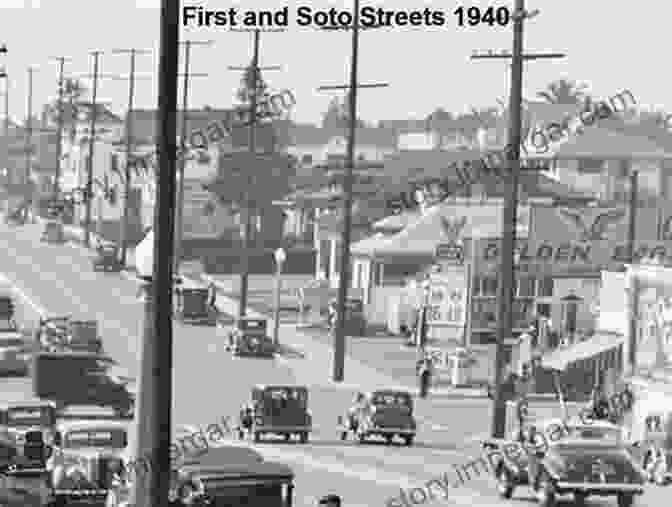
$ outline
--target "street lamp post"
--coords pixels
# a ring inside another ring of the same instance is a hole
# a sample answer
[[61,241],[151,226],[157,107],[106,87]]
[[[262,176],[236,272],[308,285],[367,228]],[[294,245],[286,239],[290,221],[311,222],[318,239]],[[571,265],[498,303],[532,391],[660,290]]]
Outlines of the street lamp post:
[[276,263],[275,297],[274,314],[274,328],[273,337],[274,345],[278,346],[279,342],[280,304],[281,282],[282,271],[283,265],[286,260],[286,251],[282,248],[275,249],[274,255]]
[[429,310],[431,283],[428,277],[422,283],[423,299],[423,303],[419,320],[418,322],[416,343],[419,353],[423,358],[425,350],[427,329],[427,314]]

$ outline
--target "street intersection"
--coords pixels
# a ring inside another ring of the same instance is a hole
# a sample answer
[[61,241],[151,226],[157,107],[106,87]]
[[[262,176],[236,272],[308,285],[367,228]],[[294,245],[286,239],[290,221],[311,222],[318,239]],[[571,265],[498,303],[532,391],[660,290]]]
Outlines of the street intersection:
[[[358,385],[364,390],[384,386],[400,386],[401,382],[350,357],[346,362],[346,386],[338,386],[329,380],[328,346],[285,325],[281,328],[280,341],[300,349],[306,357],[288,357],[273,361],[233,358],[225,349],[226,330],[209,327],[187,326],[176,322],[174,326],[173,427],[204,429],[224,418],[236,419],[241,404],[248,401],[251,387],[256,384],[306,384],[310,388],[309,403],[315,427],[309,444],[303,445],[281,441],[254,445],[265,457],[289,464],[296,472],[296,507],[314,506],[317,498],[328,493],[341,494],[345,506],[384,506],[388,500],[400,496],[400,490],[423,486],[434,477],[455,476],[454,467],[477,458],[479,449],[474,436],[487,434],[490,418],[489,400],[440,398],[416,401],[419,426],[417,444],[412,447],[377,445],[361,446],[351,441],[340,442],[335,420],[348,408]],[[35,327],[39,314],[64,314],[86,319],[97,319],[105,350],[125,368],[131,377],[137,377],[143,314],[143,305],[138,299],[138,286],[131,277],[92,272],[89,251],[68,245],[52,245],[39,242],[40,225],[27,225],[20,228],[0,227],[0,271],[16,291],[18,320],[22,326]],[[518,493],[518,500],[502,501],[497,498],[494,482],[486,473],[450,490],[447,500],[437,497],[432,503],[439,505],[509,506],[520,505],[524,490]],[[26,379],[1,379],[3,399],[19,398],[30,395],[30,381]],[[662,505],[665,488],[652,488],[640,501],[640,505]],[[590,501],[594,505],[612,505],[614,499]],[[251,445],[246,442],[232,441],[236,445]]]

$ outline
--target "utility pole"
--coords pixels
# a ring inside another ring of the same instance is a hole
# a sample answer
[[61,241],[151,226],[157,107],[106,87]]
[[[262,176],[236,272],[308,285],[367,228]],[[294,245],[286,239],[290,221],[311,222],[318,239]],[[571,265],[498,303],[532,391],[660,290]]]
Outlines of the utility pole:
[[176,215],[175,219],[176,227],[174,269],[175,274],[179,277],[179,271],[182,254],[183,226],[184,200],[184,179],[186,160],[186,139],[188,135],[187,129],[189,77],[207,77],[208,74],[201,73],[199,74],[194,73],[190,74],[190,55],[192,46],[210,46],[215,42],[211,40],[205,41],[188,40],[180,43],[185,45],[185,54],[183,80],[183,103],[181,119],[181,125],[180,142],[181,148],[180,152],[182,155],[178,162],[178,170],[176,206]]
[[[104,78],[119,79],[119,76],[113,75],[108,75],[99,73],[99,58],[103,51],[93,51],[89,53],[93,56],[94,61],[93,66],[93,75],[76,76],[92,79],[92,96],[90,122],[88,142],[87,173],[87,177],[85,189],[85,214],[84,243],[87,247],[91,247],[92,209],[93,199],[94,163],[96,132],[96,124],[98,116],[98,105],[97,96],[98,80]],[[102,216],[97,219],[102,220]]]
[[[631,169],[630,178],[629,212],[628,235],[628,258],[631,265],[635,264],[636,242],[636,225],[638,206],[638,171]],[[635,301],[634,308],[630,311],[629,328],[629,357],[625,358],[634,373],[636,366],[636,360],[638,340],[637,338],[638,334],[638,288],[636,283],[633,279],[633,283],[630,289],[631,293],[630,295],[631,301]]]
[[[6,138],[9,134],[9,125],[10,121],[9,110],[9,79],[7,71],[4,65],[0,67],[0,77],[5,79],[4,106],[5,115],[4,122],[4,134]],[[0,54],[7,54],[7,49],[5,44],[0,45]]]
[[93,78],[92,103],[90,125],[88,158],[87,168],[86,197],[85,201],[86,205],[85,218],[85,233],[84,242],[86,246],[90,247],[91,223],[93,192],[93,163],[95,144],[96,132],[97,106],[97,93],[99,61],[99,57],[102,51],[94,51],[90,53],[94,57]]
[[501,390],[505,363],[505,339],[512,338],[515,277],[515,262],[516,228],[518,200],[518,185],[520,169],[521,124],[523,64],[525,60],[564,57],[559,53],[525,55],[523,51],[523,25],[525,19],[530,19],[538,15],[538,10],[531,12],[525,11],[524,0],[516,0],[513,15],[513,49],[511,53],[472,55],[472,59],[511,58],[511,91],[509,97],[509,118],[508,141],[506,150],[510,165],[510,171],[507,175],[503,216],[503,229],[501,263],[501,280],[498,291],[497,339],[495,363],[495,391],[491,430],[493,438],[504,438],[506,423],[506,401]]
[[63,99],[64,85],[63,81],[64,77],[64,64],[66,60],[70,60],[66,57],[62,56],[53,58],[51,59],[59,62],[58,101],[58,109],[56,159],[55,174],[53,190],[53,199],[57,200],[60,192],[59,187],[59,182],[61,174],[62,143],[63,133]]
[[28,76],[28,85],[27,108],[26,133],[25,150],[25,168],[24,183],[27,184],[30,179],[32,152],[32,105],[33,83],[33,74],[36,70],[29,66],[27,70]]
[[5,82],[4,97],[4,134],[6,138],[9,134],[9,126],[10,122],[9,107],[9,77],[6,71],[3,67],[0,67],[0,77],[4,78]]
[[152,465],[147,475],[149,481],[137,479],[133,482],[130,503],[137,507],[162,506],[169,505],[169,492],[171,484],[171,440],[173,318],[172,312],[174,235],[176,146],[177,77],[179,68],[180,2],[173,0],[161,0],[160,27],[158,106],[156,148],[158,158],[157,183],[157,194],[154,218],[154,229],[153,265],[151,273],[139,273],[144,278],[145,316],[141,359],[139,400],[135,416],[137,436],[134,458],[148,460]]
[[[356,131],[357,121],[357,92],[359,88],[378,88],[390,86],[386,83],[368,84],[358,84],[358,58],[359,30],[363,27],[359,27],[359,0],[354,0],[353,15],[353,26],[343,28],[352,30],[352,52],[349,85],[329,86],[318,87],[318,91],[333,90],[349,90],[349,132],[347,148],[347,159],[345,168],[343,214],[344,214],[341,248],[341,260],[337,307],[337,320],[334,339],[334,350],[333,381],[338,382],[344,381],[346,304],[347,293],[350,282],[350,251],[353,196],[353,172],[355,164]],[[343,29],[340,27],[330,27],[329,29]]]
[[137,55],[149,54],[150,51],[132,48],[128,49],[114,49],[111,54],[130,54],[130,72],[128,77],[129,85],[128,111],[126,121],[126,150],[124,180],[123,211],[122,220],[120,228],[120,261],[122,265],[126,265],[128,244],[127,240],[129,223],[129,198],[131,191],[131,169],[133,149],[132,115],[134,98],[135,82],[137,78],[135,72],[135,59]]
[[[251,224],[253,201],[250,196],[255,186],[255,180],[252,168],[247,168],[248,180],[247,190],[244,199],[245,203],[241,210],[244,225],[243,250],[240,280],[240,293],[239,318],[245,318],[248,295],[249,257],[250,238],[252,231],[252,222]],[[259,67],[259,58],[260,32],[257,28],[254,32],[253,55],[251,66],[247,67],[229,67],[229,70],[245,71],[252,69],[252,80],[254,89],[250,99],[249,148],[251,163],[257,165],[256,138],[256,130],[258,119],[257,105],[258,101],[258,91],[259,71],[264,70],[281,70],[278,66]]]

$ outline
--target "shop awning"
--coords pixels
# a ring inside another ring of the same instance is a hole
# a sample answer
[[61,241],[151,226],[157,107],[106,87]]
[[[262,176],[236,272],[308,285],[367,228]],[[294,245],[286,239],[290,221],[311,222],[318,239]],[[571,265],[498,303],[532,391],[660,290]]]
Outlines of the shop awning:
[[606,352],[623,344],[626,338],[619,333],[603,332],[598,332],[596,335],[585,341],[577,343],[566,348],[556,350],[543,357],[542,362],[542,367],[554,370],[562,371],[572,364],[584,360],[593,358],[604,352]]

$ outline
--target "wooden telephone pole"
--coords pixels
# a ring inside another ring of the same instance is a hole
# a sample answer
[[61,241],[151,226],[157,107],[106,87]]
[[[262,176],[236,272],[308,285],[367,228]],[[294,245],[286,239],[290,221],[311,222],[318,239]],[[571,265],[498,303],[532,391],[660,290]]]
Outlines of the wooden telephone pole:
[[350,74],[350,81],[348,85],[325,86],[319,87],[318,91],[335,90],[349,90],[349,130],[344,183],[343,220],[343,226],[341,246],[341,257],[337,307],[337,321],[335,329],[334,347],[333,381],[342,382],[344,378],[345,345],[346,305],[347,292],[350,282],[350,251],[352,220],[353,190],[353,172],[355,164],[355,158],[357,119],[357,93],[359,88],[380,88],[390,86],[386,83],[366,84],[358,84],[359,31],[363,28],[359,26],[359,0],[354,0],[353,13],[353,27],[330,27],[326,30],[348,29],[352,30],[352,50]]
[[151,51],[133,48],[129,49],[114,49],[111,54],[130,54],[130,68],[129,77],[119,79],[128,79],[129,83],[129,88],[128,109],[125,128],[126,140],[126,150],[124,180],[123,205],[122,220],[120,226],[120,261],[122,265],[126,265],[128,242],[127,238],[128,234],[129,220],[129,198],[131,190],[131,170],[133,147],[132,114],[134,98],[135,84],[136,79],[143,79],[135,74],[135,60],[137,55],[149,54]]
[[36,70],[32,67],[28,67],[27,71],[28,75],[27,115],[26,126],[25,158],[25,168],[24,183],[27,184],[30,180],[32,153],[32,117],[33,113],[32,111],[33,89],[33,75]]
[[518,200],[518,185],[520,169],[521,122],[523,62],[527,60],[565,57],[558,53],[527,55],[523,54],[523,24],[525,19],[529,19],[537,15],[538,11],[528,13],[524,7],[524,0],[515,0],[513,34],[513,50],[511,54],[502,53],[498,54],[474,55],[471,59],[504,58],[511,58],[511,92],[509,98],[509,125],[506,151],[510,166],[510,171],[507,176],[503,217],[503,231],[501,261],[501,280],[498,293],[497,338],[495,364],[495,391],[491,430],[493,438],[504,438],[506,423],[506,401],[503,395],[502,388],[505,359],[505,340],[512,338],[515,277],[515,263],[514,258],[516,239],[516,228]]
[[[254,204],[250,196],[256,183],[254,175],[256,171],[249,166],[246,171],[248,175],[248,184],[244,199],[244,204],[241,208],[241,213],[244,225],[243,250],[241,258],[242,262],[240,277],[240,293],[239,318],[245,317],[248,296],[249,258],[250,238],[252,231],[252,208]],[[253,74],[251,79],[253,88],[250,98],[250,110],[249,143],[250,163],[257,164],[256,131],[258,120],[258,92],[259,72],[263,70],[281,70],[280,66],[273,66],[259,67],[260,31],[255,29],[254,36],[252,62],[250,66],[242,67],[228,67],[231,70],[247,72],[250,68]]]
[[182,254],[183,226],[184,200],[184,180],[186,161],[187,129],[189,77],[207,77],[208,73],[190,73],[190,57],[192,46],[211,46],[215,42],[210,40],[206,41],[187,40],[179,43],[185,45],[184,73],[180,75],[183,77],[183,99],[180,134],[181,156],[177,163],[178,165],[178,170],[176,206],[176,212],[175,221],[176,225],[174,269],[176,276],[179,276],[179,271]]
[[62,151],[63,131],[63,107],[64,77],[64,65],[65,61],[69,61],[69,58],[63,56],[51,58],[59,63],[58,99],[57,139],[56,154],[56,161],[54,182],[53,189],[53,198],[54,200],[58,199],[60,191],[59,185],[60,185]]
[[[99,73],[99,58],[103,51],[91,51],[90,53],[93,57],[93,74],[79,77],[92,79],[92,97],[88,143],[87,172],[87,177],[85,189],[85,213],[84,244],[90,247],[93,196],[95,142],[96,138],[96,125],[98,117],[98,103],[97,99],[98,79],[105,78],[118,79],[120,76],[112,75],[106,75]],[[101,216],[98,220],[102,220]]]
[[140,389],[135,417],[136,426],[135,460],[146,459],[152,464],[145,480],[133,480],[130,503],[137,507],[168,506],[171,481],[171,434],[173,347],[173,273],[176,155],[176,129],[177,85],[180,25],[180,2],[173,0],[161,0],[159,65],[158,72],[158,114],[156,124],[156,151],[158,156],[157,193],[154,217],[154,227],[153,264],[151,272],[139,272],[145,281],[144,327],[139,385]]

